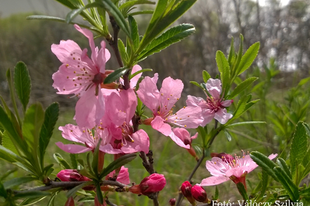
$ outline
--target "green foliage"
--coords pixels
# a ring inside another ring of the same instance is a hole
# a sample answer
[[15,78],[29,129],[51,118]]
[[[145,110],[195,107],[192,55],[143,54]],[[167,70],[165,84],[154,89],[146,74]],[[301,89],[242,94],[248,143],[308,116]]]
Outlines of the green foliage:
[[17,95],[23,106],[25,112],[29,101],[30,95],[31,86],[31,82],[27,67],[26,66],[23,62],[18,62],[15,68],[14,78],[14,82]]

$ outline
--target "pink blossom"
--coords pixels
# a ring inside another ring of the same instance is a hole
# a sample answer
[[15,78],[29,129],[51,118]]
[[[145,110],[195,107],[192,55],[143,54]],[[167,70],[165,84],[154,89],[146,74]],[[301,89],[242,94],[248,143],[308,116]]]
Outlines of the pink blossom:
[[[214,157],[209,161],[206,162],[206,167],[212,176],[207,178],[203,179],[199,185],[202,186],[211,186],[220,184],[229,180],[233,180],[236,184],[240,182],[244,184],[245,187],[245,178],[246,174],[247,174],[255,169],[255,168],[259,166],[251,159],[250,155],[244,155],[241,157],[237,157],[237,156],[232,160],[225,158]],[[268,159],[274,159],[277,155],[278,154],[271,154]]]
[[181,147],[186,148],[184,149],[189,149],[191,148],[191,144],[193,139],[197,138],[198,133],[194,133],[196,134],[194,136],[190,136],[190,134],[186,129],[182,128],[174,128],[173,131],[173,133],[171,133],[170,138],[177,144]]
[[113,147],[115,152],[122,153],[131,153],[143,151],[143,152],[148,153],[149,149],[149,138],[147,133],[143,129],[139,129],[139,130],[135,132],[131,121],[135,114],[137,103],[137,99],[135,93],[131,88],[127,90],[121,90],[120,92],[116,92],[107,97],[107,101],[106,106],[110,109],[106,111],[106,112],[101,121],[101,127],[108,128],[111,133],[112,137],[110,143]]
[[201,107],[202,109],[202,115],[204,119],[204,120],[201,124],[201,126],[205,126],[207,124],[213,119],[215,119],[221,123],[221,124],[225,124],[228,120],[232,118],[232,114],[228,113],[226,109],[225,108],[231,105],[232,101],[233,100],[225,100],[221,97],[222,89],[221,81],[218,79],[214,79],[210,78],[205,85],[208,94],[207,95],[207,99],[205,100],[202,98],[189,95],[188,94],[188,98],[186,102],[188,106],[192,106]]
[[[130,184],[130,182],[128,168],[127,168],[123,166],[122,166],[118,174],[116,181],[117,181],[123,184]],[[107,175],[107,178],[112,177],[114,176],[115,172],[115,170],[113,171]]]
[[98,122],[104,113],[104,99],[100,86],[105,76],[105,65],[110,57],[110,53],[105,47],[105,42],[101,41],[101,48],[99,49],[95,46],[92,32],[86,29],[82,29],[78,25],[74,25],[76,29],[89,39],[89,43],[92,53],[90,59],[87,55],[87,49],[82,50],[78,45],[78,44],[71,40],[61,41],[59,45],[54,44],[50,47],[52,51],[62,63],[57,72],[52,75],[53,81],[54,79],[53,87],[58,90],[57,94],[74,94],[80,97],[76,106],[76,113],[75,117],[77,124],[83,127],[93,128],[95,125],[96,120]]
[[168,77],[164,79],[160,91],[157,88],[156,84],[158,80],[158,74],[155,74],[153,78],[147,77],[144,78],[139,85],[139,89],[137,93],[139,97],[145,106],[152,110],[154,116],[149,120],[152,127],[156,130],[167,136],[169,136],[172,132],[171,123],[179,127],[190,128],[196,128],[202,123],[201,110],[199,107],[195,107],[191,106],[182,108],[173,115],[172,109],[175,104],[179,99],[184,86],[181,80]]

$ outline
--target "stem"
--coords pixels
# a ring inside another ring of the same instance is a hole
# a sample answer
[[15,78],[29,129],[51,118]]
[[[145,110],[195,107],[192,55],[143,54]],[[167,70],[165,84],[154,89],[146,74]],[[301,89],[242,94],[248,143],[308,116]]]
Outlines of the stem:
[[109,44],[112,48],[113,49],[118,63],[120,67],[122,67],[124,66],[122,61],[120,53],[118,47],[118,36],[120,29],[120,28],[117,24],[113,16],[109,16],[111,25],[112,25],[113,31],[113,37],[112,39],[108,39],[109,43]]

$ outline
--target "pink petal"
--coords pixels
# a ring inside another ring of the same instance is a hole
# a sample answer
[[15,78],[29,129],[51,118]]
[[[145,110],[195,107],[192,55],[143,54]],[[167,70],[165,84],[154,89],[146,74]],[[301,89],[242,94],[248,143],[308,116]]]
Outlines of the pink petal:
[[160,132],[166,136],[169,136],[172,132],[171,126],[169,124],[165,123],[163,118],[159,116],[156,116],[151,123],[152,128]]
[[64,63],[68,63],[68,61],[71,61],[74,56],[74,58],[78,58],[81,56],[82,52],[82,51],[78,44],[75,42],[71,40],[67,40],[67,41],[62,40],[59,45],[55,44],[52,44],[51,47],[52,52],[56,55],[60,62]]
[[176,80],[171,78],[172,77],[168,77],[164,79],[162,85],[160,92],[160,98],[159,100],[161,104],[161,107],[166,109],[169,111],[175,104],[179,99],[181,96],[182,91],[184,87],[184,85],[181,80],[177,79]]
[[225,176],[227,170],[231,169],[230,168],[229,164],[225,162],[220,158],[216,157],[214,157],[210,160],[212,161],[206,161],[206,167],[208,171],[209,171],[211,175],[216,176]]
[[96,62],[95,60],[97,59],[95,47],[93,36],[93,33],[90,31],[86,29],[80,28],[76,23],[74,26],[76,29],[77,30],[81,33],[86,37],[89,39],[89,43],[92,53],[91,57],[94,62]]
[[188,106],[188,107],[183,108],[178,111],[173,115],[170,115],[167,119],[166,121],[180,127],[191,128],[196,128],[203,122],[203,118],[201,114],[201,108],[199,107]]
[[190,144],[185,145],[183,141],[173,132],[171,132],[171,134],[169,136],[177,145],[181,147],[186,149],[190,149]]
[[220,99],[220,97],[222,90],[221,81],[218,79],[214,79],[210,78],[210,80],[209,78],[206,84],[207,91],[211,94],[213,98],[218,99]]
[[229,180],[231,180],[228,177],[224,176],[213,176],[206,178],[202,180],[200,184],[197,185],[201,186],[211,186],[220,184]]
[[130,184],[130,182],[128,168],[127,168],[123,166],[122,166],[116,180],[121,183],[126,184]]
[[201,97],[197,97],[189,95],[188,94],[186,102],[187,106],[194,106],[198,107],[199,106],[206,105],[206,101],[202,98]]
[[148,77],[148,76],[143,79],[140,83],[139,85],[139,89],[137,92],[138,96],[145,106],[152,110],[153,113],[156,113],[159,106],[160,106],[159,103],[160,93],[157,88],[156,84],[158,79],[158,74],[155,74],[153,78]]
[[141,129],[136,132],[132,134],[132,138],[134,141],[135,142],[131,142],[127,141],[127,145],[125,145],[120,149],[124,152],[122,153],[133,153],[142,151],[146,153],[150,152],[149,151],[149,143],[150,145],[148,134],[143,130]]
[[234,116],[233,115],[229,113],[227,113],[226,109],[222,109],[218,110],[215,114],[214,118],[222,124],[224,124],[230,119]]
[[[140,73],[138,74],[132,78],[131,77],[130,84],[130,88],[135,88],[138,81],[142,75],[142,73]],[[138,65],[134,65],[132,69],[131,74],[133,74],[137,72],[138,71],[142,70],[142,68]]]
[[87,152],[93,150],[90,148],[88,148],[84,146],[72,144],[66,144],[66,145],[61,142],[56,142],[55,144],[61,149],[66,152],[68,153],[72,153],[74,154]]

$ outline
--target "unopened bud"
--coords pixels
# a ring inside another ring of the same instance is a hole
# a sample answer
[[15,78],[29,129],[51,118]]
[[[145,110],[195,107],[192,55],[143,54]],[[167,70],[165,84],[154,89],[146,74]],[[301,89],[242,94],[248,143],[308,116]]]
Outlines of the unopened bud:
[[149,195],[149,194],[161,191],[165,186],[166,184],[166,180],[164,176],[165,175],[154,173],[149,176],[143,179],[139,185],[141,192],[144,195]]
[[192,193],[191,195],[191,190],[192,186],[190,182],[189,181],[185,181],[181,186],[181,191],[184,196],[185,197],[186,197],[189,202],[193,204],[196,201],[193,198]]
[[208,198],[207,200],[207,194],[203,187],[196,185],[195,185],[191,188],[191,192],[194,199],[200,202],[207,202]]
[[75,205],[73,197],[69,197],[66,202],[65,205],[66,206],[75,206]]
[[66,170],[61,170],[57,175],[58,178],[62,181],[90,181],[90,179],[89,178],[82,175],[76,170],[74,169],[64,169]]
[[171,198],[169,201],[170,206],[175,206],[176,202],[176,199],[175,198]]

